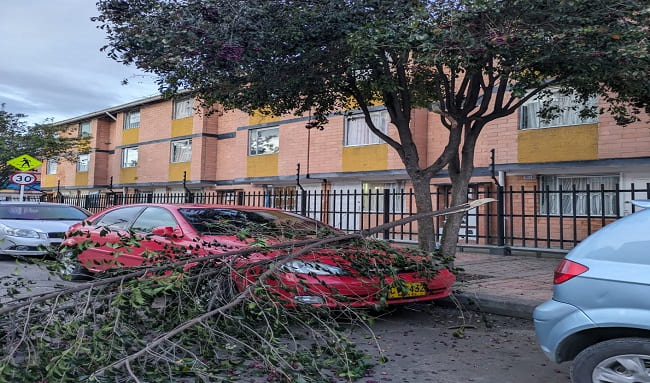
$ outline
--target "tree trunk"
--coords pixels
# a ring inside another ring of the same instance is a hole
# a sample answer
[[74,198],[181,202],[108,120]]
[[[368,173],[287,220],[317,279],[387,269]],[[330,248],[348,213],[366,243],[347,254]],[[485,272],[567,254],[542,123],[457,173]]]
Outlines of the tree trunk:
[[[433,211],[430,186],[430,177],[422,177],[425,179],[412,179],[414,189],[416,206],[418,213],[425,213]],[[432,217],[418,219],[418,242],[419,248],[425,251],[433,251],[435,248],[435,237],[433,221]]]
[[[467,202],[468,191],[469,183],[473,173],[474,167],[474,152],[476,136],[466,137],[461,154],[463,156],[449,162],[449,173],[452,183],[452,187],[451,198],[452,196],[451,206],[455,206]],[[441,249],[444,256],[449,257],[454,257],[455,255],[458,242],[458,235],[464,214],[467,213],[459,213],[448,216],[444,226]]]
[[[458,235],[461,225],[463,217],[466,213],[458,213],[447,216],[444,226],[441,249],[444,256],[451,257],[455,256],[458,240]],[[455,206],[467,202],[469,180],[471,179],[471,170],[468,175],[463,174],[452,178],[451,206]]]

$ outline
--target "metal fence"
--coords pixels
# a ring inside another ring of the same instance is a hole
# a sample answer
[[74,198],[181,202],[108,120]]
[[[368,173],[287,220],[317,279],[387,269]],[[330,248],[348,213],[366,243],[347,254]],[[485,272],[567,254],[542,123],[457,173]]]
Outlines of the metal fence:
[[[487,246],[528,249],[571,249],[590,234],[607,224],[638,209],[628,202],[633,199],[650,199],[650,183],[639,189],[633,183],[629,189],[621,189],[617,186],[613,189],[583,189],[555,190],[532,188],[503,188],[488,184],[471,187],[469,198],[495,198],[497,202],[479,207],[465,213],[459,233],[459,245]],[[139,203],[165,203],[169,204],[194,203],[280,208],[316,219],[348,232],[355,232],[410,216],[416,212],[414,191],[410,190],[385,190],[372,192],[350,191],[300,192],[266,193],[222,192],[183,194],[153,194],[149,193],[131,194],[111,193],[80,196],[60,196],[56,201],[83,207],[93,212],[98,212],[110,206]],[[384,231],[378,237],[397,241],[416,242],[418,233],[417,221]],[[431,195],[434,210],[450,206],[451,197],[449,189],[442,188]],[[445,217],[435,217],[434,228],[437,241],[441,236]],[[52,197],[43,198],[52,201]]]

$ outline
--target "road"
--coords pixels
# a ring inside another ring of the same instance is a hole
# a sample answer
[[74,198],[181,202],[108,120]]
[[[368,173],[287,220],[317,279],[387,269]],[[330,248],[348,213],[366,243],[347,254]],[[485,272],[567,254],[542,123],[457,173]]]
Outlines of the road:
[[[432,305],[411,305],[380,314],[370,329],[357,329],[351,332],[351,339],[371,354],[378,356],[377,346],[371,339],[371,331],[378,338],[380,347],[388,359],[386,363],[377,365],[370,375],[357,381],[363,383],[383,383],[387,382],[414,383],[457,383],[461,382],[494,383],[568,383],[568,364],[557,365],[547,361],[536,342],[531,320],[525,320]],[[22,264],[8,258],[0,258],[0,278],[13,274],[19,275],[32,282],[30,294],[48,292],[55,284],[68,283],[33,265]],[[0,301],[7,301],[6,286],[1,286]]]
[[[427,305],[420,305],[401,308],[380,318],[372,328],[389,360],[386,364],[377,367],[372,377],[359,380],[365,383],[397,382],[412,383],[428,382],[443,383],[475,382],[496,383],[565,383],[570,381],[568,375],[569,364],[557,365],[547,360],[537,345],[531,320],[527,320],[473,312],[451,308]],[[466,325],[460,338],[453,335],[464,323]],[[365,333],[356,335],[357,344],[363,344]]]

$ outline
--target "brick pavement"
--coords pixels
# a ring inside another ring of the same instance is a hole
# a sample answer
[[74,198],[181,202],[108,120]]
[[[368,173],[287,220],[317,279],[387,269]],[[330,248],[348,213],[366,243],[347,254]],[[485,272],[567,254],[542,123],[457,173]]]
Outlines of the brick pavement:
[[459,252],[456,257],[456,266],[464,269],[455,287],[455,295],[466,307],[471,309],[476,308],[482,311],[511,316],[526,318],[531,318],[534,307],[551,298],[553,272],[557,264],[561,261],[561,257],[537,257],[533,255],[510,255],[506,256],[481,253]]

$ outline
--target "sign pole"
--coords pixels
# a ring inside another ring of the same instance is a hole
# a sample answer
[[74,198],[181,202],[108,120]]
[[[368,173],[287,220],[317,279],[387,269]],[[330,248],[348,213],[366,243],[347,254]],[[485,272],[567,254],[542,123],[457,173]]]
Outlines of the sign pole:
[[24,185],[20,185],[19,200],[19,202],[23,202],[24,200],[24,187],[25,187]]

